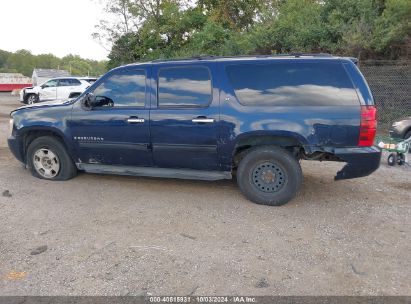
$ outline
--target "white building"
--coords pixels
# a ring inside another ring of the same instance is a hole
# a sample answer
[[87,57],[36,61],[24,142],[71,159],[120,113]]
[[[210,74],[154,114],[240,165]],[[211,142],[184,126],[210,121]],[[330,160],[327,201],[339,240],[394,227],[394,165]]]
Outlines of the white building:
[[39,85],[48,80],[52,78],[70,76],[69,72],[65,70],[49,69],[35,69],[33,70],[32,79],[32,83],[34,86]]

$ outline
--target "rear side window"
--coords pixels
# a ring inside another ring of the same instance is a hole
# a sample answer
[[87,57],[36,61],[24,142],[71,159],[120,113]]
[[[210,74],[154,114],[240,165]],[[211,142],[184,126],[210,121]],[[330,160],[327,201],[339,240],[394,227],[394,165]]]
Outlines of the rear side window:
[[73,86],[77,86],[81,85],[81,82],[79,80],[75,79],[69,79],[70,85]]
[[71,86],[71,84],[70,79],[60,79],[58,85],[59,86]]
[[75,79],[60,79],[59,81],[59,85],[57,86],[77,86],[81,84],[81,82],[79,80]]
[[106,103],[111,104],[116,107],[145,107],[146,78],[145,70],[121,70],[115,72],[99,84],[93,93],[97,100],[101,100],[103,105]]
[[352,84],[341,63],[327,63],[323,62],[311,63],[306,63],[296,62],[294,63],[247,64],[237,65],[230,65],[226,67],[227,74],[237,97],[240,103],[246,106],[304,106],[337,105],[359,105],[359,101]]
[[211,77],[208,68],[199,66],[191,66],[187,67],[160,68],[158,79],[158,107],[205,107],[211,102]]

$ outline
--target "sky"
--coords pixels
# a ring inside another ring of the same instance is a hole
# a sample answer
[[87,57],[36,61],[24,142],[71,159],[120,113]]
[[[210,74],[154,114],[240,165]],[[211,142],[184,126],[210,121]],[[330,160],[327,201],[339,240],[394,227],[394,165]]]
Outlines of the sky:
[[105,49],[96,41],[91,36],[100,20],[108,17],[103,10],[102,0],[2,0],[0,4],[0,49],[13,52],[20,49],[25,49],[29,50],[36,55],[44,53],[51,53],[59,57],[62,57],[68,54],[75,54],[87,59],[102,60],[107,59],[108,51]]

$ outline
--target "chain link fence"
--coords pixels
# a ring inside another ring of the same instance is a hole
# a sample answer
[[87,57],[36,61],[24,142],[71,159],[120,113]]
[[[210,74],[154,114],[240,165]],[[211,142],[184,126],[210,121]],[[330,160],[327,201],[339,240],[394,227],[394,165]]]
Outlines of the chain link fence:
[[392,123],[402,118],[411,116],[411,61],[363,61],[359,63],[359,67],[368,82],[376,103],[378,111],[378,131],[382,133],[386,133]]

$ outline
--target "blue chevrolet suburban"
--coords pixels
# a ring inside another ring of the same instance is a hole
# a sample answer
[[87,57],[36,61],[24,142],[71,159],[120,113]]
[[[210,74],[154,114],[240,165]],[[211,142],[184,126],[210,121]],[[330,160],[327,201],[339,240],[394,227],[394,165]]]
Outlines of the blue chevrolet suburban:
[[78,170],[96,173],[211,180],[236,178],[239,188],[248,199],[258,204],[281,205],[292,199],[299,189],[302,182],[301,160],[346,162],[345,166],[335,176],[336,180],[362,177],[370,174],[379,167],[381,151],[373,145],[376,129],[376,110],[371,92],[354,59],[321,54],[307,55],[225,57],[204,57],[176,60],[159,60],[122,66],[109,71],[76,99],[63,102],[50,102],[21,107],[11,113],[9,146],[16,158],[27,166],[34,176],[50,180],[66,180],[75,176]]

